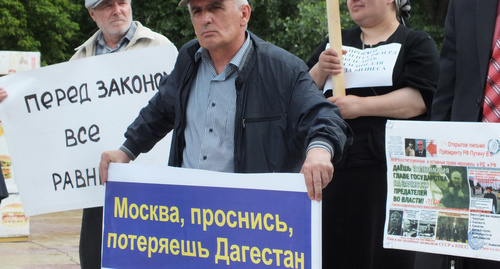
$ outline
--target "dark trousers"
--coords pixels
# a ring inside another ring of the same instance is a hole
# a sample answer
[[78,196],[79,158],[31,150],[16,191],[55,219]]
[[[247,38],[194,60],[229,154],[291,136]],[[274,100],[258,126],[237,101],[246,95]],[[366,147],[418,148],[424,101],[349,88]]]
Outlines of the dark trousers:
[[81,231],[80,238],[79,250],[81,269],[92,269],[101,268],[102,230],[103,211],[103,207],[96,207],[94,208],[86,208],[83,210]]
[[387,190],[386,166],[382,165],[363,167],[353,169],[340,169],[336,170],[332,181],[323,191],[322,233],[323,237],[323,269],[329,269],[393,269],[411,269],[414,262],[414,252],[383,248],[383,243]]

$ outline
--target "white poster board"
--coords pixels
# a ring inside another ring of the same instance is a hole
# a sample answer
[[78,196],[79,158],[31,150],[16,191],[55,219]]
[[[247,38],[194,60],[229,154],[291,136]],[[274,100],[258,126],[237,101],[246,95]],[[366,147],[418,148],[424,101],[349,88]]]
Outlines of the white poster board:
[[[25,214],[23,205],[20,198],[11,163],[10,155],[5,138],[3,126],[0,121],[0,163],[4,180],[10,197],[3,200],[0,206],[1,219],[0,224],[0,238],[5,241],[13,241],[26,240],[29,233],[29,219]],[[40,67],[40,52],[16,51],[0,51],[0,76],[36,69]]]
[[[392,86],[392,79],[394,67],[402,45],[398,43],[392,43],[390,44],[378,46],[374,48],[366,48],[361,50],[350,46],[342,46],[342,49],[347,51],[347,53],[343,55],[343,59],[345,78],[345,88],[348,89],[366,87],[371,87]],[[333,88],[331,75],[329,76],[323,88],[323,93]],[[329,49],[329,44],[325,47]]]
[[[173,44],[170,45],[104,55],[77,60],[10,75],[0,78],[0,86],[8,92],[9,96],[0,106],[0,116],[2,120],[19,191],[28,216],[45,213],[90,207],[103,206],[104,188],[99,182],[98,167],[102,151],[117,149],[124,141],[124,133],[127,127],[137,116],[139,111],[158,90],[160,79],[172,71],[177,55],[177,50]],[[170,142],[167,136],[150,153],[139,156],[138,162],[167,164]]]
[[[500,212],[497,207],[500,188],[500,125],[488,123],[397,121],[388,121],[386,128],[386,147],[388,170],[388,193],[384,243],[384,247],[495,260],[500,261]],[[418,154],[419,147],[423,150],[424,154]]]

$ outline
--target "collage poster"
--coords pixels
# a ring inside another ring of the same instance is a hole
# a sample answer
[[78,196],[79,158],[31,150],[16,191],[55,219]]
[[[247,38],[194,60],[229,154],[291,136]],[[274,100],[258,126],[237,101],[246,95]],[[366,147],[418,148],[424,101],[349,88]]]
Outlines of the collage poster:
[[388,121],[386,128],[386,151],[388,170],[388,192],[384,242],[384,247],[495,260],[500,261],[500,219],[498,204],[500,188],[500,125],[484,123],[394,121]]

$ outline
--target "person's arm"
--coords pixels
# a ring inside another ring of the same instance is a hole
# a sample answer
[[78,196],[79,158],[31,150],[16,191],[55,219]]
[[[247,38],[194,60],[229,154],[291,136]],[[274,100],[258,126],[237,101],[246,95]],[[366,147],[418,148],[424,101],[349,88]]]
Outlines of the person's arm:
[[[174,112],[174,91],[168,91],[168,77],[163,77],[160,82],[158,92],[152,97],[147,106],[141,109],[138,116],[127,129],[125,134],[126,140],[122,146],[117,150],[107,151],[102,153],[99,168],[101,183],[104,184],[108,178],[108,173],[109,163],[113,162],[122,163],[127,163],[139,156],[140,153],[147,152],[173,128]],[[170,89],[175,89],[175,87],[170,87]]]
[[120,150],[114,150],[112,151],[107,151],[102,153],[101,156],[101,160],[99,166],[99,171],[101,184],[105,184],[107,182],[108,178],[108,173],[109,165],[111,162],[118,163],[129,163],[131,160],[126,153]]
[[364,97],[349,95],[342,97],[331,97],[327,99],[339,107],[339,108],[344,119],[352,119],[365,116],[375,116],[402,119],[408,119],[422,114],[426,112],[426,107],[422,96],[419,90],[410,87],[406,87],[383,95]]
[[453,189],[453,187],[449,187],[450,183],[448,180],[444,180],[436,179],[434,180],[433,180],[436,185],[441,191],[443,195],[443,197],[449,196],[452,193],[450,193]]
[[175,117],[175,111],[176,89],[181,86],[176,85],[178,71],[174,67],[174,71],[168,76],[166,76],[161,79],[158,91],[149,101],[147,106],[142,109],[136,119],[129,125],[125,134],[126,139],[121,148],[133,161],[136,158],[142,153],[149,152],[156,144],[159,141],[169,133],[173,128]]
[[301,138],[305,138],[306,147],[307,147],[305,160],[301,167],[301,171],[304,175],[309,197],[313,200],[322,201],[322,189],[326,187],[332,178],[334,169],[334,164],[340,163],[346,147],[349,147],[352,143],[352,132],[350,128],[340,115],[340,111],[337,106],[326,100],[321,92],[311,78],[308,70],[304,70],[297,80],[295,80],[294,88],[289,110],[289,116],[292,126],[297,126],[294,130],[296,137]]
[[430,109],[432,100],[438,80],[439,66],[439,61],[438,52],[434,42],[430,36],[422,32],[410,31],[400,52],[403,57],[396,62],[396,67],[400,65],[397,70],[401,72],[393,81],[395,90],[389,93],[365,97],[360,97],[352,95],[348,95],[344,97],[332,97],[328,99],[338,105],[341,111],[342,116],[346,119],[352,119],[367,116],[374,116],[401,119],[407,119],[419,116],[423,118]]
[[331,163],[332,156],[330,152],[323,148],[317,147],[315,148],[311,148],[307,153],[306,159],[302,167],[301,172],[304,176],[309,198],[312,200],[321,201],[322,199],[322,189],[326,187],[331,180],[333,176],[334,168],[332,162]]
[[[338,52],[331,48],[328,48],[320,54],[318,62],[310,69],[309,73],[312,77],[320,90],[322,89],[328,77],[327,76],[340,74],[342,71],[342,67]],[[344,55],[347,51],[343,50]]]

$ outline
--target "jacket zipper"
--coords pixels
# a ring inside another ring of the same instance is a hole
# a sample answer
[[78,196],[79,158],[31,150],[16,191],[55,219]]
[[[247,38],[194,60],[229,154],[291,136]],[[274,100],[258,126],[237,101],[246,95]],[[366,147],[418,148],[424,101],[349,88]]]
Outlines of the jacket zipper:
[[276,120],[281,118],[281,116],[270,116],[268,117],[250,118],[243,118],[242,123],[244,128],[246,127],[246,123],[258,122],[265,121],[269,121]]

